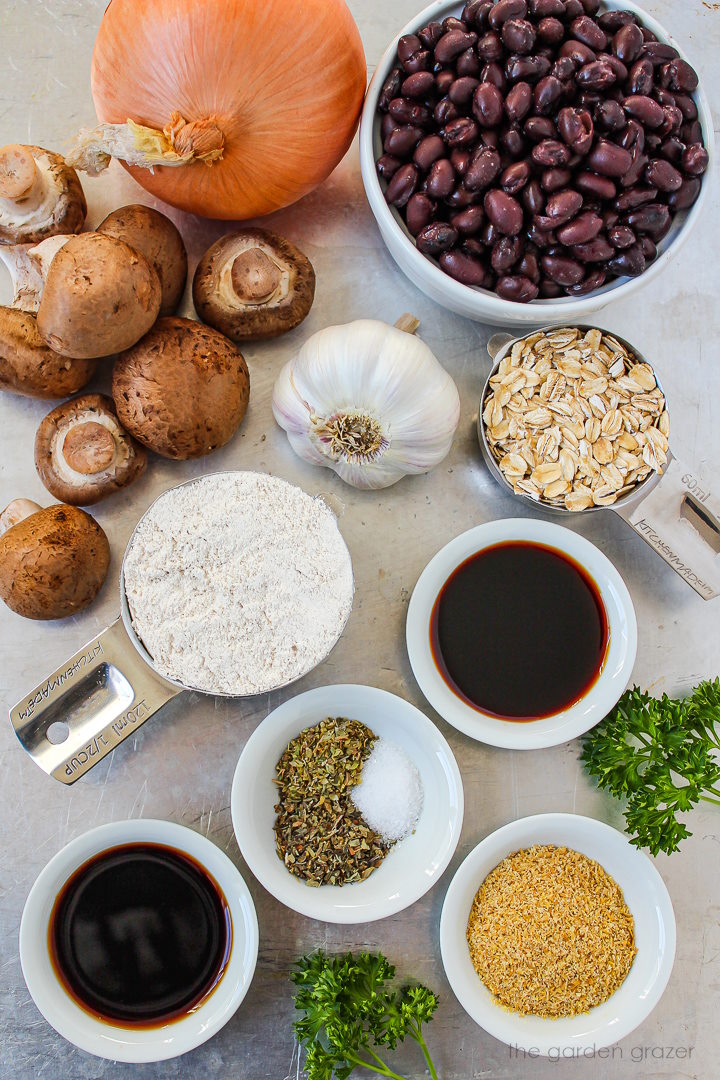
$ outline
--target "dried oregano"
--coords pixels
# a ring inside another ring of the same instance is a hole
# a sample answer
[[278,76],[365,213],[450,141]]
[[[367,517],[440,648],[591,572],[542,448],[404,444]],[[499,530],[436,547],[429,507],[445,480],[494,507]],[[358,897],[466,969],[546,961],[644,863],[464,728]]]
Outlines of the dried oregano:
[[362,766],[372,749],[376,737],[370,729],[360,722],[343,718],[327,718],[320,723],[303,731],[291,741],[277,764],[275,781],[279,790],[279,800],[275,807],[277,816],[274,827],[277,853],[289,871],[313,887],[326,884],[339,885],[364,880],[382,861],[390,846],[367,825],[350,798],[350,790],[360,782]]

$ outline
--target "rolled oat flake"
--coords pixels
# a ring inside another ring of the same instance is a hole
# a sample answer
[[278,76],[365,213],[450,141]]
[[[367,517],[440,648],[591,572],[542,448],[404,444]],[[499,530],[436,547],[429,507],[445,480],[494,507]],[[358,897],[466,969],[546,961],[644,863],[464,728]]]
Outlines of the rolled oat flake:
[[149,509],[134,532],[124,564],[124,583],[133,626],[161,675],[206,692],[243,696],[265,692],[301,677],[323,660],[341,634],[352,606],[353,578],[350,556],[333,514],[324,501],[283,480],[261,473],[238,471],[210,475],[166,491]]

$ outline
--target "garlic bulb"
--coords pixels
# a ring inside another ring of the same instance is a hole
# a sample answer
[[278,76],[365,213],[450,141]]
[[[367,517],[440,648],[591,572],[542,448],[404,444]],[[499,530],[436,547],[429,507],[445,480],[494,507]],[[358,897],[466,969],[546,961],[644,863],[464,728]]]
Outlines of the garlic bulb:
[[314,334],[282,370],[273,391],[273,411],[276,421],[286,432],[293,450],[304,460],[333,469],[344,481],[358,488],[379,489],[392,485],[405,475],[427,472],[446,457],[459,421],[460,401],[456,385],[425,343],[413,336],[417,321],[406,315],[393,327],[377,320],[359,320],[348,324],[328,327]]

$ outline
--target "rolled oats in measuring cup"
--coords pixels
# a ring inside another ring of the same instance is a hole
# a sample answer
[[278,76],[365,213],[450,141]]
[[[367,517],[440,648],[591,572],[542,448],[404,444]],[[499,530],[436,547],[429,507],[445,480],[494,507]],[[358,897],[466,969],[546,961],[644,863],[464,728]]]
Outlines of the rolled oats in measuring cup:
[[621,516],[706,600],[720,593],[720,503],[695,470],[680,464],[669,448],[670,421],[664,391],[652,366],[628,342],[593,326],[544,328],[519,339],[502,333],[491,337],[487,349],[495,363],[486,382],[478,412],[478,436],[485,461],[495,479],[534,506],[555,513],[579,513],[609,507]]

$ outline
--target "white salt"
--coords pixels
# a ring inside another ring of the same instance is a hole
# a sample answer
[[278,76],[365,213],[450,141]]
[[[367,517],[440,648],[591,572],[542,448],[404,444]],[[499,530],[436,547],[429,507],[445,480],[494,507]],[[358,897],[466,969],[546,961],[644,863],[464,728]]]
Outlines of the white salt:
[[363,765],[361,782],[351,790],[351,800],[361,813],[367,824],[389,842],[401,840],[412,832],[419,818],[423,804],[423,788],[418,770],[402,749],[384,738],[378,738],[375,742],[372,751]]

